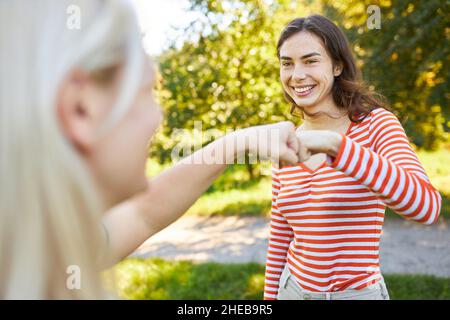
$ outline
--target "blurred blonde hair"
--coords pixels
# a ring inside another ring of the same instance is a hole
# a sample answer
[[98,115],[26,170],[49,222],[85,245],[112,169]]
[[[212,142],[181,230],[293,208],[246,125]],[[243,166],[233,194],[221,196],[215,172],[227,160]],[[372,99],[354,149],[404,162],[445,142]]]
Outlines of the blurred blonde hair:
[[[65,76],[75,67],[97,74],[102,70],[121,65],[123,72],[120,92],[102,131],[103,133],[116,124],[126,112],[137,91],[141,80],[144,58],[139,31],[131,4],[124,0],[1,0],[0,5],[0,282],[0,299],[88,299],[105,297],[99,274],[99,262],[105,235],[101,227],[102,207],[87,168],[79,155],[63,134],[57,116],[56,103],[59,87]],[[65,284],[70,274],[66,273],[68,266],[77,265],[81,271],[81,289],[68,289]],[[79,8],[81,29],[70,29],[67,24],[70,14],[69,6]]]

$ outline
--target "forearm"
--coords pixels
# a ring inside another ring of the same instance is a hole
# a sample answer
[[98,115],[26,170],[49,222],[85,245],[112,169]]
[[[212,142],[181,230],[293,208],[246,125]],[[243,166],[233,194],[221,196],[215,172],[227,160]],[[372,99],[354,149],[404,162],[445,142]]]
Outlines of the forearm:
[[248,150],[248,146],[237,143],[236,139],[251,134],[251,130],[243,129],[229,134],[211,143],[182,160],[174,166],[149,181],[149,190],[146,194],[146,198],[143,202],[141,211],[145,219],[149,225],[158,230],[162,229],[178,219],[181,215],[189,209],[192,205],[208,188],[213,182],[226,168],[228,164],[233,163],[236,157],[244,153]]
[[212,143],[176,164],[176,165],[153,178],[149,182],[149,189],[142,202],[140,210],[143,218],[150,227],[156,232],[164,228],[176,220],[191,207],[194,202],[202,195],[219,175],[226,169],[227,165],[224,161],[217,163],[208,164],[203,162],[197,162],[203,155],[211,153],[213,148],[219,144],[223,144],[223,140]]
[[353,178],[373,192],[386,205],[404,217],[425,224],[433,224],[439,216],[442,200],[440,194],[431,184],[421,164],[411,147],[405,132],[397,118],[387,111],[379,111],[370,124],[368,138],[370,142],[370,147],[364,146],[344,135],[325,130],[315,130],[297,132],[300,142],[300,147],[307,160],[311,154],[320,153],[327,153],[327,162],[331,167]]
[[[437,219],[439,214],[441,202],[441,198],[439,194],[428,181],[423,179],[415,173],[405,168],[391,159],[362,146],[346,137],[342,139],[342,144],[336,158],[330,158],[332,167],[354,178],[378,195],[379,199],[396,212],[402,215],[406,218],[414,220],[421,223],[428,224],[434,223]],[[405,147],[404,153],[408,152]]]
[[249,152],[265,158],[293,164],[297,162],[296,138],[293,124],[289,122],[281,122],[274,124],[247,128],[230,133],[184,159],[174,166],[152,179],[148,180],[148,186],[146,190],[108,211],[103,220],[110,240],[108,245],[109,251],[108,264],[114,263],[131,253],[148,238],[178,219],[201,195],[223,171],[229,163],[234,163],[234,159]]
[[[175,221],[186,212],[189,208],[224,170],[229,162],[239,153],[245,151],[232,146],[235,135],[231,134],[211,143],[155,177],[148,180],[147,190],[111,209],[104,217],[104,224],[108,233],[109,241],[108,248],[109,256],[105,264],[109,266],[122,259],[132,252],[147,239]],[[220,155],[211,163],[211,157],[217,156],[217,151],[225,148],[227,144],[230,146],[228,152],[223,152],[221,159]],[[204,162],[209,159],[209,164]]]

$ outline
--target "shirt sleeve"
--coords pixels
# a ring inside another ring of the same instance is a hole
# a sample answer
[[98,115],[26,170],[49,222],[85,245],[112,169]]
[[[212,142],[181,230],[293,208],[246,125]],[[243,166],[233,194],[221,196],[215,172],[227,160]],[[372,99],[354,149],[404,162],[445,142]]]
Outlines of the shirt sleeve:
[[432,185],[410,144],[402,126],[396,117],[390,111],[383,110],[374,114],[370,126],[370,133],[371,149],[364,147],[344,135],[340,148],[336,157],[328,157],[328,161],[332,167],[355,179],[375,193],[384,204],[399,214],[408,219],[427,225],[432,224],[437,221],[440,212],[442,199],[440,194]]
[[275,300],[277,297],[280,277],[286,262],[287,253],[294,234],[292,229],[283,215],[279,211],[276,200],[280,189],[280,181],[278,177],[278,171],[276,168],[272,168],[272,203],[269,240],[266,262],[264,294],[264,300]]

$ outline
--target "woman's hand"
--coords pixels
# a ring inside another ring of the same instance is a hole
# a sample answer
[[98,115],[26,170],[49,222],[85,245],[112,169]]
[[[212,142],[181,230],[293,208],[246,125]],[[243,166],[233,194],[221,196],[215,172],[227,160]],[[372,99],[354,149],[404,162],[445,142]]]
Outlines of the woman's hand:
[[[276,165],[282,166],[285,165],[293,165],[297,164],[299,160],[298,156],[299,148],[298,140],[295,134],[295,128],[294,123],[287,121],[272,124],[250,127],[245,129],[239,130],[235,132],[235,137],[237,141],[237,156],[241,155],[246,152],[257,155],[260,160],[270,160]],[[242,141],[247,141],[248,143],[243,144]]]
[[338,133],[333,131],[323,130],[307,130],[303,131],[297,131],[296,133],[299,143],[299,153],[298,151],[299,161],[302,162],[306,161],[313,155],[319,153],[325,153],[331,156],[335,157],[339,150],[342,140],[342,136]]

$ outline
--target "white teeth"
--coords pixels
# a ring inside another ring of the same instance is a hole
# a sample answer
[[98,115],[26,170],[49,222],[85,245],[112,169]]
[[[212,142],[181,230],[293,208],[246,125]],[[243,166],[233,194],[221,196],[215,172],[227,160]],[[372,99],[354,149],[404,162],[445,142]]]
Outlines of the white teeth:
[[298,93],[302,93],[310,90],[314,87],[312,86],[307,86],[309,87],[304,87],[300,88],[294,87],[294,91]]

